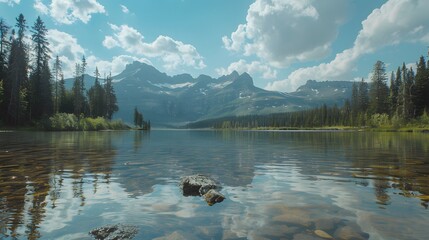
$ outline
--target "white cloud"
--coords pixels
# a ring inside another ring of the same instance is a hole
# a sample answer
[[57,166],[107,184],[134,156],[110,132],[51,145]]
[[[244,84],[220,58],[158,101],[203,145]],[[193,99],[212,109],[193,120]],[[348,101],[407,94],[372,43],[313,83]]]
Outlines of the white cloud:
[[33,6],[36,11],[42,14],[48,15],[47,14],[49,13],[49,9],[46,5],[41,2],[41,0],[35,0],[34,4]]
[[16,4],[18,5],[20,2],[20,0],[0,0],[0,3],[6,3],[11,6],[14,6],[12,5]]
[[43,0],[37,0],[34,4],[34,8],[40,13],[45,14],[49,14],[53,19],[59,23],[66,24],[71,24],[79,20],[84,23],[88,23],[90,21],[92,14],[101,13],[106,13],[104,6],[97,2],[97,0],[52,0],[49,6],[41,1]]
[[[58,55],[62,62],[63,72],[66,78],[73,77],[76,63],[80,63],[82,58],[85,54],[85,50],[78,42],[76,38],[69,34],[55,29],[49,30],[47,36],[53,55]],[[96,66],[101,74],[107,74],[112,73],[113,77],[124,70],[126,65],[135,61],[143,62],[152,65],[152,64],[147,58],[139,58],[134,56],[124,55],[115,56],[109,61],[101,59],[93,55],[85,56],[88,66],[86,73],[92,75],[94,74]],[[51,60],[54,61],[55,57]]]
[[390,0],[383,5],[379,9],[375,9],[362,23],[362,28],[357,37],[352,48],[344,50],[336,55],[335,59],[328,63],[324,63],[317,66],[299,69],[293,72],[284,80],[270,83],[265,87],[267,90],[288,91],[292,91],[305,82],[310,79],[325,80],[346,80],[353,79],[353,71],[357,61],[362,55],[372,53],[383,47],[395,45],[406,42],[416,43],[417,42],[429,44],[429,24],[427,12],[429,8],[429,1],[425,0]]
[[120,5],[121,7],[122,12],[125,13],[129,13],[129,9],[125,6],[124,5]]
[[242,73],[246,72],[252,74],[261,74],[264,79],[273,79],[277,77],[277,71],[266,65],[265,65],[258,61],[252,61],[251,63],[247,63],[246,60],[241,59],[241,60],[232,63],[226,68],[220,68],[216,69],[216,72],[220,75],[225,75],[229,74],[234,71],[236,71],[240,73]]
[[55,29],[50,29],[52,30],[48,30],[47,38],[50,44],[50,48],[53,55],[58,55],[63,64],[63,70],[65,77],[69,77],[73,76],[73,74],[75,63],[80,62],[82,57],[86,53],[83,47],[79,45],[76,38],[69,34]]
[[88,73],[92,74],[95,70],[95,66],[96,66],[101,74],[107,74],[111,73],[113,77],[114,76],[120,73],[125,69],[126,65],[136,61],[142,62],[151,65],[153,64],[147,59],[145,58],[139,58],[134,56],[124,55],[120,55],[114,57],[109,61],[99,59],[93,56],[91,56],[87,59],[88,65],[88,66],[92,66],[92,68],[90,68]]
[[119,47],[130,53],[153,58],[160,58],[164,63],[164,67],[168,70],[172,70],[176,69],[180,66],[186,66],[201,69],[206,66],[202,58],[194,46],[173,39],[167,36],[158,36],[153,42],[149,43],[145,42],[142,34],[135,29],[126,25],[117,26],[112,24],[109,24],[114,32],[114,36],[106,36],[102,44],[107,48]]
[[246,19],[246,23],[238,26],[236,31],[232,33],[230,38],[225,36],[222,38],[225,48],[232,51],[242,51],[246,56],[255,55],[268,62],[271,66],[280,67],[288,66],[292,62],[319,59],[325,56],[329,53],[332,42],[336,39],[339,27],[344,21],[346,14],[346,1],[340,0],[327,0],[323,1],[309,0],[256,0],[249,8]]
[[102,43],[103,45],[104,46],[109,49],[116,47],[120,46],[119,45],[118,41],[117,41],[111,36],[106,36]]

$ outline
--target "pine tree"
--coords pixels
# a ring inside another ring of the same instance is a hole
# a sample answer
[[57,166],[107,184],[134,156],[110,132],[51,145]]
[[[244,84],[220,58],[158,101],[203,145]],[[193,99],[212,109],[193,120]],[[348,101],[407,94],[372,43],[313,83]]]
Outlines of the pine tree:
[[6,64],[6,52],[8,45],[9,47],[9,42],[7,38],[8,34],[10,28],[2,18],[0,18],[0,60],[2,64]]
[[398,104],[398,100],[399,86],[395,84],[397,84],[396,78],[394,72],[392,71],[390,79],[389,99],[389,103],[390,113],[392,115],[396,112],[397,104]]
[[138,124],[139,113],[136,106],[134,109],[134,124],[137,128]]
[[46,61],[43,65],[41,78],[42,80],[40,84],[41,84],[41,92],[42,92],[41,97],[42,109],[41,107],[42,112],[42,116],[51,116],[53,112],[53,108],[52,87],[52,77],[48,61]]
[[363,78],[359,84],[359,90],[358,88],[359,96],[359,101],[358,99],[359,105],[359,112],[363,113],[367,113],[366,112],[369,106],[368,83],[365,82]]
[[30,78],[31,82],[31,113],[32,117],[36,119],[40,119],[44,115],[50,115],[52,112],[52,98],[51,79],[51,75],[48,63],[50,56],[49,43],[46,36],[47,34],[47,30],[43,22],[39,16],[32,28],[32,39],[34,47],[35,60],[34,62],[33,71]]
[[7,105],[3,103],[8,102],[5,98],[6,94],[4,94],[4,85],[6,84],[7,72],[7,58],[8,52],[10,48],[10,43],[7,38],[8,38],[8,34],[10,28],[3,19],[0,19],[0,120],[2,120],[7,114]]
[[85,56],[82,56],[81,66],[80,71],[81,69],[81,78],[80,76],[81,84],[80,83],[81,90],[80,90],[82,97],[82,112],[84,115],[88,115],[89,109],[88,104],[85,93],[85,85],[84,80],[87,64]]
[[16,25],[18,32],[17,37],[12,36],[12,40],[8,63],[8,72],[4,89],[5,96],[7,108],[8,122],[13,125],[17,125],[23,123],[25,119],[27,111],[26,107],[28,100],[28,91],[29,87],[28,78],[28,61],[27,46],[24,40],[25,32],[27,28],[26,21],[23,15],[21,14],[16,18],[17,22]]
[[97,66],[94,75],[95,73],[95,80],[94,84],[90,89],[88,92],[90,115],[92,117],[104,117],[105,107],[105,91],[101,85],[99,81],[99,79],[100,75]]
[[413,93],[414,79],[414,73],[412,69],[413,68],[407,69],[404,62],[401,71],[402,79],[402,83],[399,92],[399,99],[398,99],[400,107],[399,109],[400,115],[404,120],[408,120],[414,117],[414,106],[412,100]]
[[352,124],[354,124],[356,120],[356,118],[359,112],[359,87],[357,82],[354,82],[352,86],[351,106],[352,116]]
[[60,61],[58,54],[55,59],[54,65],[53,68],[53,73],[54,87],[53,91],[54,105],[54,112],[57,113],[58,113],[60,108],[61,102],[60,88],[60,84],[62,73],[62,66],[61,59]]
[[398,67],[396,72],[395,79],[395,85],[396,87],[398,92],[397,93],[396,105],[391,107],[395,109],[395,114],[398,116],[400,116],[401,110],[401,95],[402,97],[401,90],[403,82],[402,79],[401,69],[402,68]]
[[112,78],[110,74],[106,79],[105,82],[104,86],[105,92],[106,109],[105,116],[107,119],[111,119],[114,112],[118,111],[117,101],[115,93],[112,82]]
[[351,120],[352,109],[351,106],[350,102],[347,98],[342,109],[342,114],[343,116],[342,121],[342,125],[346,126],[348,125],[352,125]]
[[425,57],[421,56],[419,61],[417,64],[417,69],[415,77],[415,85],[413,98],[413,102],[415,105],[416,116],[421,116],[425,110],[429,110],[429,78],[428,69],[426,68],[426,64]]
[[370,91],[370,110],[372,114],[379,113],[388,113],[388,88],[386,83],[387,79],[385,69],[385,64],[381,61],[377,61],[374,66],[371,79],[372,83]]
[[[59,112],[67,112],[66,107],[67,92],[65,88],[65,84],[64,75],[62,74],[61,73],[58,87],[59,91]],[[69,113],[72,113],[74,111],[69,111]]]
[[[134,112],[134,124],[137,128],[138,127],[142,128],[145,123],[144,120],[142,113],[140,113],[137,109],[137,107],[135,107]],[[147,129],[147,126],[146,127]]]
[[79,117],[83,111],[83,99],[84,97],[82,92],[80,91],[82,90],[81,83],[82,85],[81,76],[81,66],[78,62],[75,65],[75,73],[73,85],[72,90],[72,95],[74,111],[74,114]]

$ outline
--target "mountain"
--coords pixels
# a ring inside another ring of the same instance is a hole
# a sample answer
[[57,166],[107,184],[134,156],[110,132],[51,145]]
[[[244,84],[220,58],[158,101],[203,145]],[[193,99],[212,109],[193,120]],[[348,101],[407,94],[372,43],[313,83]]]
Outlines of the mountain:
[[302,106],[303,98],[299,96],[291,96],[281,93],[268,91],[255,87],[252,78],[246,73],[240,75],[236,72],[217,78],[204,75],[194,78],[188,74],[169,76],[144,63],[134,62],[126,67],[122,73],[114,77],[115,89],[118,99],[120,111],[114,116],[130,122],[133,110],[136,105],[147,120],[149,118],[154,125],[180,125],[192,121],[217,117],[235,115],[262,114],[298,110]]
[[336,104],[341,107],[345,100],[350,98],[351,95],[353,82],[349,81],[330,81],[318,82],[314,80],[308,80],[305,85],[300,86],[295,92],[291,93],[292,96],[301,97],[305,98],[310,105],[319,103],[324,103],[328,105],[332,105]]
[[[152,66],[139,62],[127,65],[124,71],[118,75],[113,77],[114,86],[120,110],[113,117],[120,118],[127,122],[132,123],[134,107],[137,107],[146,120],[151,120],[152,126],[179,126],[194,121],[227,116],[232,116],[264,114],[293,111],[319,106],[324,103],[329,105],[336,104],[341,105],[345,99],[350,97],[352,82],[318,82],[310,80],[293,93],[283,93],[264,90],[254,86],[253,80],[248,73],[239,74],[233,71],[230,75],[215,78],[205,75],[201,75],[195,78],[188,74],[184,74],[172,76],[162,73]],[[93,83],[93,77],[85,77],[87,90]]]

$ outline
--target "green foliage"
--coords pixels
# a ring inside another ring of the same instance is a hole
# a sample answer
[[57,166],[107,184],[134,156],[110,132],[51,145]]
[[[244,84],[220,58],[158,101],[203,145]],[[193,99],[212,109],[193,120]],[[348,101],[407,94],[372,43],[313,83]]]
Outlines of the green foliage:
[[[26,35],[28,28],[25,17],[21,13],[16,19],[15,29],[11,30],[9,26],[0,18],[0,120],[9,126],[18,126],[32,124],[42,121],[47,128],[74,130],[83,129],[94,130],[111,128],[110,123],[105,123],[96,117],[102,117],[111,119],[114,112],[118,111],[117,101],[110,74],[103,87],[99,81],[99,74],[96,70],[96,82],[94,88],[87,92],[85,91],[84,80],[87,63],[84,55],[81,62],[76,64],[73,86],[71,91],[66,90],[60,58],[56,57],[52,73],[48,64],[51,57],[47,36],[48,30],[39,16],[30,30],[32,34]],[[75,123],[70,115],[52,115],[54,113],[73,113],[77,116],[81,116],[79,122]],[[122,128],[123,124],[116,122],[113,127]],[[49,120],[51,116],[53,121],[52,127]],[[91,116],[96,120],[83,118]],[[28,44],[29,37],[33,43]],[[31,55],[31,61],[28,60]]]
[[57,113],[52,116],[46,121],[42,124],[45,130],[56,131],[88,131],[111,130],[122,130],[130,128],[120,120],[112,121],[107,120],[101,117],[93,118],[82,118],[78,119],[74,114],[66,113]]
[[425,126],[423,127],[428,127],[429,125],[429,113],[428,115],[427,111],[424,111],[422,115],[419,118],[419,124]]
[[371,127],[378,128],[386,127],[390,127],[391,126],[389,118],[389,116],[385,113],[381,114],[378,113],[371,115],[369,122]]
[[377,61],[374,66],[371,79],[372,85],[370,91],[370,97],[369,101],[370,107],[370,113],[389,113],[388,102],[389,90],[386,83],[387,79],[385,69],[385,64],[381,61]]
[[49,118],[50,123],[49,121],[48,125],[44,127],[46,130],[61,131],[73,131],[78,130],[78,121],[77,117],[73,114],[63,113],[58,113]]

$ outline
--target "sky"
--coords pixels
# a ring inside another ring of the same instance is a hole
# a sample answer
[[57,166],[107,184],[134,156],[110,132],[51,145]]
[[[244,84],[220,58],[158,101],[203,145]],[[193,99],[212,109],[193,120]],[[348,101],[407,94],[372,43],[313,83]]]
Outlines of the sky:
[[72,77],[74,66],[84,55],[88,63],[88,73],[93,74],[96,66],[102,74],[119,74],[127,64],[137,61],[145,62],[170,75],[189,73],[195,77],[201,74],[217,77],[236,71],[250,73],[257,87],[275,91],[291,92],[311,79],[320,81],[335,80],[357,81],[363,78],[368,81],[374,63],[378,60],[384,61],[388,73],[404,63],[411,66],[422,56],[427,57],[429,42],[429,0],[214,0],[6,0],[0,0],[0,15],[10,27],[15,25],[17,16],[22,13],[31,27],[39,15],[49,30],[47,35],[52,55],[61,57],[65,77]]

